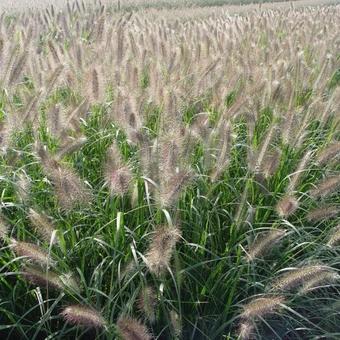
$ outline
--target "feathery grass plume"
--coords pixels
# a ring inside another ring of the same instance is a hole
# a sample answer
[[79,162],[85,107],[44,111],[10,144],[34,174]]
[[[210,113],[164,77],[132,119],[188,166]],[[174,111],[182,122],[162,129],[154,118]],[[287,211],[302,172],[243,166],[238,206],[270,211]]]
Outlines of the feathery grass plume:
[[75,139],[73,138],[69,138],[66,142],[62,144],[60,148],[56,154],[56,159],[58,160],[62,159],[65,155],[68,155],[73,153],[77,151],[87,142],[87,138],[85,137],[79,137]]
[[18,79],[20,76],[21,75],[26,63],[28,54],[25,50],[17,59],[14,64],[9,75],[8,85],[9,87],[13,85]]
[[285,230],[279,229],[275,229],[263,234],[262,235],[256,238],[256,239],[250,247],[247,253],[248,261],[252,261],[256,259],[257,258],[262,257],[267,252],[285,236],[286,232]]
[[79,122],[80,118],[85,118],[89,108],[89,103],[85,98],[79,105],[72,109],[63,120],[62,122],[63,124],[62,128],[59,133],[59,137],[64,137],[68,135],[69,134],[69,130],[79,130]]
[[190,169],[184,169],[172,174],[167,174],[170,176],[161,176],[160,181],[159,187],[155,197],[158,204],[162,207],[167,207],[175,204],[177,201],[181,193],[190,183],[194,177],[194,172]]
[[55,160],[51,156],[44,145],[43,146],[40,142],[36,142],[34,146],[37,156],[37,157],[41,163],[42,166],[45,173],[50,173],[53,175],[58,169],[59,163]]
[[325,220],[336,217],[340,212],[340,207],[336,205],[325,205],[325,206],[311,210],[306,216],[307,220],[311,222],[312,221],[317,222],[321,220]]
[[178,130],[175,132],[166,133],[164,136],[160,136],[156,141],[157,145],[156,144],[157,149],[159,166],[159,171],[163,173],[167,177],[172,175],[172,174],[180,164],[181,160],[181,154],[183,143],[183,138],[181,134],[180,136],[179,129],[181,129],[177,126]]
[[264,316],[275,313],[282,305],[285,301],[285,298],[282,296],[267,296],[265,297],[255,298],[247,304],[243,306],[243,311],[240,315],[241,319],[250,320],[264,317]]
[[50,39],[48,42],[48,46],[54,61],[56,64],[60,64],[60,59],[57,51],[52,41]]
[[1,77],[1,83],[4,84],[8,77],[8,73],[11,72],[13,72],[13,68],[16,66],[13,66],[14,60],[14,59],[18,57],[20,46],[19,44],[15,43],[14,46],[11,47],[9,51],[6,52],[5,61],[2,66],[3,70]]
[[2,121],[0,121],[0,155],[7,149],[8,141],[8,128],[6,123]]
[[247,340],[254,339],[254,331],[255,329],[254,322],[247,320],[245,320],[240,323],[239,328],[237,333],[238,337],[239,340]]
[[155,321],[156,315],[155,310],[157,302],[156,299],[156,294],[155,290],[151,287],[149,286],[145,286],[147,287],[143,287],[140,293],[138,301],[138,306],[139,310],[143,313],[148,321],[152,323]]
[[27,174],[24,172],[20,172],[17,179],[15,183],[15,187],[16,191],[18,197],[22,203],[27,203],[29,199],[29,195],[31,187],[31,181]]
[[190,128],[190,131],[192,135],[201,140],[204,141],[208,138],[210,131],[211,133],[211,129],[209,126],[209,113],[207,112],[201,112],[203,113],[196,114],[192,121]]
[[330,247],[334,247],[340,245],[340,225],[339,225],[335,227],[332,232],[327,243],[328,246]]
[[119,334],[122,338],[124,340],[150,340],[153,338],[152,337],[145,325],[144,325],[137,320],[129,317],[120,317],[117,322],[117,329]]
[[84,183],[76,173],[74,170],[59,162],[50,156],[46,149],[42,145],[36,144],[36,151],[42,164],[44,172],[48,178],[52,181],[53,186],[61,208],[65,210],[70,210],[79,205],[84,206],[91,204],[92,197],[91,192],[86,188]]
[[80,178],[72,169],[60,166],[56,175],[51,177],[54,187],[57,198],[60,205],[62,209],[66,210],[70,210],[77,206],[88,206],[91,202],[93,197],[89,189],[86,188],[83,181]]
[[85,93],[87,97],[91,104],[94,104],[99,103],[104,101],[105,97],[105,89],[103,75],[101,71],[98,67],[93,67],[89,72],[87,76],[87,82],[85,83],[86,89]]
[[182,323],[180,319],[180,317],[176,311],[172,310],[171,310],[169,314],[170,314],[170,319],[171,325],[173,329],[174,333],[176,337],[180,337],[182,333]]
[[120,273],[119,277],[119,281],[124,281],[132,276],[138,269],[135,261],[134,260],[130,260],[129,262],[124,265]]
[[219,130],[223,130],[219,134],[220,139],[217,145],[218,149],[216,150],[217,154],[216,161],[214,165],[214,168],[210,176],[212,181],[217,180],[221,175],[230,162],[230,156],[232,140],[231,134],[232,134],[231,126],[229,122],[221,122],[220,125]]
[[284,197],[280,199],[276,206],[276,211],[279,216],[282,217],[286,218],[293,214],[297,209],[299,205],[299,204],[296,198],[292,195],[285,195]]
[[54,244],[58,242],[58,240],[55,227],[48,217],[48,216],[42,213],[40,213],[31,208],[30,207],[28,217],[30,221],[34,227],[36,231],[46,242]]
[[58,290],[62,290],[64,289],[64,285],[58,274],[52,271],[45,271],[41,270],[41,268],[34,266],[26,266],[21,274],[22,274],[25,279],[32,284],[40,287],[43,288]]
[[75,277],[73,273],[69,272],[59,275],[59,278],[62,283],[64,287],[64,289],[70,289],[74,292],[80,293],[81,291],[78,280]]
[[268,153],[268,155],[266,155],[262,165],[260,171],[264,176],[267,179],[274,175],[280,164],[281,152],[279,149],[277,149],[273,151]]
[[328,177],[326,178],[322,181],[317,184],[315,188],[310,191],[310,196],[313,198],[317,198],[321,197],[324,198],[337,191],[340,187],[340,176],[331,176],[333,177]]
[[23,109],[24,109],[21,119],[22,119],[22,122],[30,121],[34,123],[35,123],[37,118],[38,112],[38,106],[41,99],[42,90],[39,90],[30,97]]
[[107,158],[106,160],[104,174],[105,172],[105,182],[109,189],[112,195],[115,194],[122,196],[126,194],[129,190],[131,186],[133,179],[131,170],[129,166],[125,164],[123,160],[120,152],[116,144],[112,144],[107,153]]
[[333,268],[323,265],[310,265],[292,270],[284,274],[272,284],[272,290],[288,291],[294,289],[302,284],[304,284],[326,272],[331,272]]
[[129,191],[132,180],[131,170],[128,166],[124,166],[114,171],[110,170],[112,171],[107,170],[106,173],[106,182],[112,195],[116,194],[120,196],[124,195]]
[[162,226],[158,226],[153,234],[152,239],[147,252],[145,256],[145,261],[149,271],[156,275],[160,275],[169,267],[171,258],[175,249],[176,243],[179,241],[181,234],[180,230],[176,227]]
[[0,214],[0,241],[3,240],[7,237],[9,230],[9,228],[3,217],[1,213]]
[[260,145],[254,153],[253,151],[253,155],[249,163],[249,166],[252,171],[256,173],[259,173],[261,169],[264,160],[267,153],[268,148],[272,140],[277,129],[277,125],[273,124],[269,129],[263,141]]
[[132,208],[134,208],[138,207],[139,201],[139,186],[137,181],[136,181],[133,186],[131,196],[131,204]]
[[333,272],[323,272],[325,273],[321,273],[316,277],[306,282],[303,286],[299,291],[299,294],[305,294],[311,291],[313,291],[317,289],[321,286],[325,284],[331,284],[337,281],[340,277],[337,273]]
[[291,109],[290,109],[283,118],[284,118],[282,130],[282,138],[283,142],[287,145],[292,145],[292,142],[295,136],[297,123],[297,120],[301,113],[299,110],[295,112]]
[[50,94],[50,93],[56,84],[60,77],[64,69],[64,65],[60,64],[61,65],[58,65],[47,79],[46,78],[44,89],[44,94],[46,95]]
[[94,67],[91,72],[90,83],[91,84],[90,95],[94,101],[98,100],[99,96],[99,84],[98,73],[96,69]]
[[305,153],[305,154],[299,163],[296,170],[293,174],[291,174],[288,186],[286,192],[289,194],[296,190],[297,185],[298,185],[309,162],[313,153],[311,150],[310,150]]
[[56,263],[50,257],[50,256],[45,250],[38,246],[34,244],[26,242],[23,242],[12,239],[11,242],[11,246],[16,254],[21,257],[21,256],[26,258],[35,263],[40,265],[47,266],[53,265]]
[[340,142],[333,142],[326,148],[320,152],[317,159],[317,163],[320,165],[328,164],[328,163],[333,161],[337,159],[340,155]]
[[97,311],[92,308],[82,305],[72,305],[65,308],[61,313],[64,320],[71,324],[78,326],[82,326],[88,328],[105,328],[106,322],[102,315]]

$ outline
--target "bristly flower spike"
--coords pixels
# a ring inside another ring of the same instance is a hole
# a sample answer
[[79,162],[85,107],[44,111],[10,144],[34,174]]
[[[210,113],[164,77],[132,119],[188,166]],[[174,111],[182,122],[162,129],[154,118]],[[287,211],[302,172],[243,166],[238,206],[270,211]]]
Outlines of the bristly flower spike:
[[67,307],[63,310],[61,314],[66,321],[74,325],[78,326],[82,326],[88,328],[101,328],[105,327],[106,323],[105,319],[104,319],[100,313],[92,308],[82,305],[72,305]]
[[153,338],[152,337],[145,325],[144,325],[137,320],[129,317],[120,317],[117,322],[117,329],[119,333],[123,340],[150,340]]

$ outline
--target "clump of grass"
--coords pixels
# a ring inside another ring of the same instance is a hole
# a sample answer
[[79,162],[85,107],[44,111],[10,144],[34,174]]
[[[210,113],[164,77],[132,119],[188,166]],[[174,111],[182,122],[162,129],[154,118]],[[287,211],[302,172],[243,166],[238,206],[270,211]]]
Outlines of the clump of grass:
[[[224,338],[301,338],[336,337],[340,320],[334,310],[319,317],[320,304],[337,299],[339,230],[338,226],[339,150],[338,118],[339,87],[337,81],[336,38],[339,30],[339,6],[270,11],[265,9],[235,16],[209,9],[190,8],[182,11],[117,12],[110,6],[97,2],[91,5],[76,0],[58,11],[54,6],[34,13],[26,10],[15,17],[1,16],[0,23],[0,152],[0,209],[2,330],[12,337],[38,339],[48,337],[58,339],[86,337],[135,339]],[[237,307],[250,298],[241,311]],[[293,263],[306,264],[292,268]]]

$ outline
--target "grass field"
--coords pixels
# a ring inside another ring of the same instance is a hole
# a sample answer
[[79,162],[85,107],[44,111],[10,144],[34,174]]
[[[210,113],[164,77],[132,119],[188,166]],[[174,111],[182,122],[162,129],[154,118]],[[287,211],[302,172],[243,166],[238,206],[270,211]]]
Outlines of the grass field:
[[[165,9],[186,8],[225,7],[234,11],[238,9],[244,10],[244,7],[253,9],[258,7],[258,4],[264,4],[266,8],[289,7],[292,2],[296,7],[305,6],[310,6],[339,3],[339,0],[298,0],[288,1],[276,0],[272,1],[264,0],[119,0],[83,0],[82,2],[87,6],[99,6],[100,4],[104,4],[109,8],[117,10],[119,6],[122,11],[129,10],[140,10],[153,8],[156,9]],[[44,8],[52,5],[56,8],[65,8],[67,4],[68,0],[22,0],[18,1],[12,0],[2,0],[0,3],[0,9],[4,9],[8,11],[31,8]]]
[[340,267],[340,164],[340,5],[313,7],[286,5],[272,9],[258,6],[239,15],[230,15],[227,8],[144,9],[136,12],[112,11],[112,6],[74,2],[59,11],[54,7],[31,11],[26,10],[3,12],[0,22],[0,339],[193,339],[340,339],[339,271]]

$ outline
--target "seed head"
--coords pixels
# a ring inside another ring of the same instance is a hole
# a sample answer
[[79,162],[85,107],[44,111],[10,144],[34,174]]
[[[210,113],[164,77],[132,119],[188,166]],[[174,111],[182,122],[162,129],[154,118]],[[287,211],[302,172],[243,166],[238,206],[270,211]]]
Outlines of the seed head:
[[13,249],[18,256],[22,256],[38,264],[45,266],[53,265],[55,263],[50,258],[49,254],[44,250],[38,246],[34,244],[25,242],[15,241],[17,240],[12,240],[11,245]]
[[132,182],[132,174],[131,170],[128,165],[125,164],[123,160],[120,152],[116,144],[112,144],[107,153],[107,158],[105,166],[105,182],[109,189],[112,194],[116,194],[122,196],[128,192],[131,186]]
[[100,313],[92,308],[86,306],[80,305],[72,305],[65,308],[61,313],[61,314],[66,321],[70,323],[78,326],[82,326],[88,328],[101,328],[105,327],[106,323],[105,319],[104,319]]
[[22,203],[26,203],[28,201],[30,189],[31,187],[31,181],[29,177],[23,172],[21,172],[18,176],[18,178],[15,184],[16,188],[16,191],[19,198]]
[[67,142],[63,144],[60,149],[57,153],[56,155],[56,159],[58,160],[62,159],[65,155],[71,154],[77,151],[87,142],[87,138],[85,137],[80,137],[76,139],[70,139],[66,141]]
[[248,260],[251,261],[255,260],[255,259],[264,255],[264,253],[268,251],[285,236],[286,231],[281,229],[275,229],[258,237],[252,245],[251,245],[247,254],[248,256]]
[[156,275],[159,275],[165,271],[169,266],[170,262],[175,246],[179,239],[181,234],[179,230],[175,227],[159,226],[156,230],[152,238],[151,243],[147,252],[145,256],[146,264],[149,270]]
[[325,284],[330,284],[334,282],[339,279],[339,275],[337,273],[333,272],[323,272],[325,273],[321,273],[316,277],[306,282],[300,290],[299,293],[301,294],[305,294],[311,291],[313,291],[321,287],[319,286]]
[[279,149],[276,149],[276,150],[270,153],[265,157],[260,171],[263,173],[264,177],[267,178],[271,177],[275,173],[278,168],[280,164],[281,152]]
[[305,171],[310,160],[312,155],[312,151],[307,151],[299,163],[296,170],[290,177],[290,181],[287,188],[287,193],[290,194],[294,191],[295,191]]
[[257,318],[261,318],[266,315],[271,314],[275,312],[281,307],[285,300],[283,296],[270,296],[266,297],[255,298],[247,304],[243,306],[243,311],[240,316],[242,319],[251,320]]
[[171,310],[170,313],[170,321],[173,328],[174,332],[177,337],[181,337],[180,336],[182,332],[182,323],[178,314],[178,313],[173,310]]
[[156,293],[154,289],[148,286],[145,286],[141,291],[138,301],[138,307],[139,309],[152,324],[155,320],[155,310],[157,302],[156,299]]
[[253,156],[249,164],[250,169],[255,173],[259,173],[262,167],[265,157],[268,153],[267,152],[268,148],[274,137],[275,131],[277,130],[277,126],[276,125],[272,125],[269,129],[263,141],[256,151],[257,152],[253,152]]
[[129,317],[121,317],[117,322],[117,329],[119,333],[124,340],[151,340],[152,338],[148,330],[145,325],[144,325],[137,320]]
[[45,241],[54,244],[59,241],[58,240],[56,236],[56,230],[53,224],[50,220],[46,215],[42,213],[38,213],[38,212],[31,208],[30,207],[28,216],[32,224],[37,232]]
[[238,338],[241,340],[248,340],[253,339],[254,333],[254,329],[255,327],[253,322],[248,320],[244,320],[246,321],[241,322],[239,326],[238,333]]
[[274,290],[286,291],[291,290],[302,284],[306,284],[309,281],[313,279],[326,272],[330,272],[331,268],[324,265],[311,265],[307,266],[292,270],[287,273],[283,275],[277,280],[276,280],[272,286]]
[[86,188],[84,183],[74,170],[50,156],[46,149],[42,146],[38,144],[36,147],[38,155],[43,167],[44,172],[49,179],[51,180],[54,187],[57,198],[62,209],[66,210],[70,210],[79,205],[84,206],[89,205],[92,199],[91,192]]
[[325,220],[336,217],[339,213],[340,212],[340,208],[338,206],[334,205],[327,205],[320,208],[316,208],[312,210],[308,213],[306,217],[308,221],[312,221],[316,222],[321,220]]
[[9,228],[2,215],[0,213],[0,241],[5,239],[7,237],[9,230]]
[[173,205],[176,203],[181,193],[191,181],[193,178],[193,172],[189,169],[185,169],[174,173],[165,175],[161,174],[162,175],[160,180],[159,189],[157,193],[156,199],[158,203],[161,207],[165,207]]
[[323,165],[333,161],[337,159],[340,155],[340,142],[334,142],[331,144],[325,149],[321,152],[320,153],[318,157],[317,162],[319,165]]
[[324,198],[337,191],[340,187],[340,176],[332,176],[334,177],[329,177],[324,180],[318,184],[317,184],[316,188],[310,191],[310,196],[314,198],[318,198],[320,197]]
[[335,227],[329,238],[329,240],[327,244],[328,246],[333,247],[340,245],[340,225],[336,226],[338,227]]
[[278,214],[280,217],[284,217],[286,218],[293,214],[297,209],[299,204],[295,197],[291,195],[286,195],[277,203],[276,210]]
[[72,169],[62,166],[51,176],[52,181],[54,185],[57,198],[62,209],[66,210],[70,210],[77,206],[86,206],[90,204],[92,200],[92,195],[90,191],[85,187],[84,183],[81,179]]
[[24,268],[24,270],[22,274],[25,278],[28,281],[32,284],[40,287],[45,288],[57,290],[62,290],[64,289],[64,285],[60,278],[60,276],[56,273],[52,271],[43,271],[38,267],[28,266]]
[[116,170],[112,170],[108,169],[106,171],[106,176],[105,174],[107,184],[111,193],[112,194],[116,194],[120,196],[122,196],[128,192],[130,188],[132,181],[132,176],[130,168],[127,166],[122,166],[122,167]]

